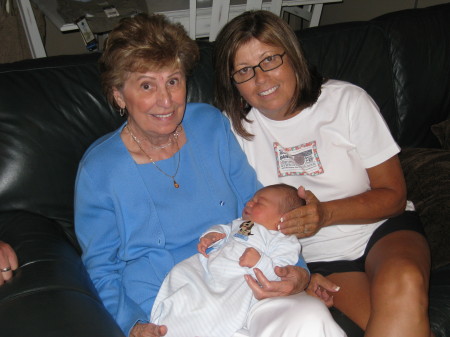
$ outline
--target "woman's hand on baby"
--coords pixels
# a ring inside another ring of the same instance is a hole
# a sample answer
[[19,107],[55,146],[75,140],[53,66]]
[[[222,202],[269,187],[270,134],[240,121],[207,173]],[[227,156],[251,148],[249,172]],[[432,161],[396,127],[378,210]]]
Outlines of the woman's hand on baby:
[[295,235],[299,238],[309,237],[315,235],[324,225],[327,218],[327,213],[325,207],[310,190],[305,190],[301,185],[298,190],[298,195],[306,201],[306,205],[297,208],[283,215],[278,226],[279,230],[284,234],[289,235]]
[[162,325],[157,325],[150,323],[136,323],[131,330],[130,333],[129,337],[156,337],[165,336],[168,330],[166,326]]
[[198,252],[207,257],[206,250],[212,245],[216,242],[226,237],[225,233],[211,232],[204,235],[204,236],[200,238],[200,241],[197,246]]
[[318,298],[328,306],[326,307],[332,307],[334,303],[333,301],[333,297],[332,293],[336,293],[341,288],[320,274],[316,273],[311,275],[311,280],[306,291],[310,295]]
[[250,248],[246,248],[246,249],[239,259],[239,265],[242,267],[247,267],[251,268],[255,266],[261,257],[260,253],[254,248],[252,247],[248,247]]
[[287,266],[283,267],[275,267],[275,274],[280,277],[281,281],[269,281],[259,269],[255,268],[254,270],[257,280],[253,279],[250,275],[245,275],[245,278],[249,286],[252,290],[255,298],[259,300],[272,297],[285,296],[299,293],[305,289],[309,281],[309,273],[303,268],[296,266]]

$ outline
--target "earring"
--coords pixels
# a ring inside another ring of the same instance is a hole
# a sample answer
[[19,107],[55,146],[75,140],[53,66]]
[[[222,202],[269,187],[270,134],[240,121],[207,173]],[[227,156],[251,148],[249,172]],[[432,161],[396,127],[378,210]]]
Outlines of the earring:
[[250,106],[246,100],[241,96],[240,98],[241,108],[245,111],[249,110],[250,108]]
[[125,108],[120,108],[119,110],[119,114],[122,118],[126,113],[126,112]]

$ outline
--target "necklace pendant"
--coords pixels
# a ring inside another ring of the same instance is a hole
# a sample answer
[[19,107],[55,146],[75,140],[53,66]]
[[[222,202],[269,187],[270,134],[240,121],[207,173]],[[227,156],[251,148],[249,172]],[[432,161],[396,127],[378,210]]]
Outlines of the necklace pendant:
[[179,188],[179,184],[173,179],[173,183],[175,188]]

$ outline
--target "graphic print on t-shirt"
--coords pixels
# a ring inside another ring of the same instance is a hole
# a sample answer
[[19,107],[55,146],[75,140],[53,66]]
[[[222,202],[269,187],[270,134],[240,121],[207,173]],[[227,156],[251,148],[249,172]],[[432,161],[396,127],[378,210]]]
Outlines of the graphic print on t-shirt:
[[284,148],[278,142],[274,142],[273,144],[277,166],[278,177],[290,176],[307,175],[313,176],[324,173],[324,171],[317,150],[316,141],[313,141],[292,147]]

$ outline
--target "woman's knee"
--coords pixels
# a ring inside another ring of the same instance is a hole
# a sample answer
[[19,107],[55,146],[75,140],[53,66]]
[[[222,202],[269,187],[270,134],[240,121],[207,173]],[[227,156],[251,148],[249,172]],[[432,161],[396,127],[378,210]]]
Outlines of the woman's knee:
[[389,298],[392,304],[397,299],[403,306],[409,301],[413,301],[417,306],[419,300],[426,307],[428,303],[428,291],[429,273],[427,269],[409,258],[405,258],[397,257],[384,264],[372,278],[371,290],[373,299],[380,298]]

